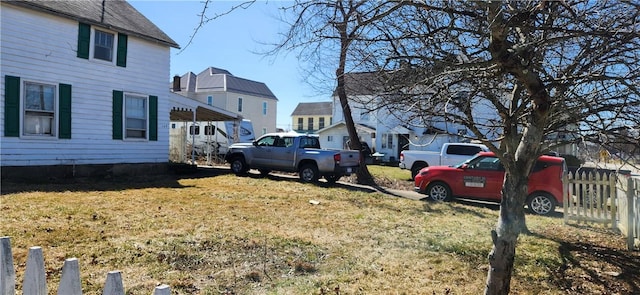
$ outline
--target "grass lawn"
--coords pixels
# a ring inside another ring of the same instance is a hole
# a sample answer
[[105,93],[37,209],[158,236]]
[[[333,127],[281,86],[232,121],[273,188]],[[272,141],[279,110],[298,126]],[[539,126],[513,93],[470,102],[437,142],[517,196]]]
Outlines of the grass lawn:
[[[29,246],[43,246],[49,293],[55,295],[64,258],[79,258],[84,294],[101,294],[107,271],[121,270],[126,294],[150,294],[158,283],[170,284],[173,294],[479,294],[483,292],[487,271],[487,255],[491,248],[490,235],[498,216],[497,207],[459,202],[441,203],[404,199],[340,183],[334,186],[303,184],[295,178],[273,175],[263,178],[257,175],[237,177],[224,168],[198,174],[134,179],[81,180],[74,183],[41,185],[2,183],[0,202],[1,236],[10,236],[20,289]],[[640,253],[626,251],[623,236],[599,226],[565,226],[561,216],[547,217],[527,215],[527,225],[533,234],[520,236],[512,283],[512,294],[640,294]],[[409,172],[395,167],[372,166],[371,171],[376,177],[408,186]]]

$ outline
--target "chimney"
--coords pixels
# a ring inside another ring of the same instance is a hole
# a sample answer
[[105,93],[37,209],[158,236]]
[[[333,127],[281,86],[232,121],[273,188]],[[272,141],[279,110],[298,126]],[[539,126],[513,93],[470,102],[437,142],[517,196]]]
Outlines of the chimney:
[[173,92],[180,92],[181,90],[181,77],[179,75],[175,75],[173,78]]

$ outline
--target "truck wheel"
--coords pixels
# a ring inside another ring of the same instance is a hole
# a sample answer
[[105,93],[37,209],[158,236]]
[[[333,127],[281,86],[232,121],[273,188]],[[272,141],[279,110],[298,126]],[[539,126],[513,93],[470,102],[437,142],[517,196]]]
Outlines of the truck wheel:
[[337,180],[341,178],[341,176],[337,175],[331,174],[329,175],[325,175],[324,177],[327,182],[332,184],[336,183]]
[[304,164],[299,170],[299,175],[300,179],[304,182],[317,182],[319,178],[318,172],[318,168],[313,164]]
[[242,175],[246,173],[249,170],[246,164],[244,159],[241,157],[235,157],[230,163],[231,168],[232,172],[236,174],[237,175]]
[[412,180],[416,178],[415,177],[419,172],[422,169],[428,166],[428,165],[421,164],[417,164],[413,166],[411,170],[411,176]]
[[530,195],[527,200],[527,204],[530,211],[536,214],[541,215],[547,215],[555,211],[555,199],[551,197],[548,193],[541,192],[537,192]]
[[426,189],[426,194],[428,194],[431,199],[435,201],[448,201],[451,199],[452,195],[451,190],[448,185],[442,182],[434,182],[429,185]]
[[259,171],[262,177],[263,176],[267,176],[271,171],[272,170],[263,169],[259,169]]

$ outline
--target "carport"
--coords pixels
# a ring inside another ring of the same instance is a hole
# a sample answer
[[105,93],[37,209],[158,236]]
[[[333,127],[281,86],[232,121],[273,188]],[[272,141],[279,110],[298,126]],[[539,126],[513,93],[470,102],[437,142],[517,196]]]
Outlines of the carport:
[[[219,108],[205,104],[196,100],[173,93],[169,93],[170,122],[183,122],[186,130],[187,123],[191,121],[194,125],[198,122],[234,121],[242,121],[242,116],[238,114]],[[186,137],[178,143],[172,141],[170,136],[170,154],[173,153],[173,147],[176,147],[180,156],[179,158],[180,162],[187,162],[186,156],[187,144]],[[191,148],[190,158],[191,163],[195,163],[195,149]],[[211,152],[207,149],[207,163],[211,158]],[[191,143],[195,142],[195,134],[192,134]],[[236,133],[233,138],[237,138]]]

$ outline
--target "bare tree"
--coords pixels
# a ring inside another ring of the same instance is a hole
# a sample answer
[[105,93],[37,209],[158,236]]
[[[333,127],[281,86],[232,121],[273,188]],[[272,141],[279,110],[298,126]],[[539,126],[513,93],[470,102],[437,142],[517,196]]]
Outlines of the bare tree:
[[[313,66],[312,69],[320,71],[335,68],[335,73],[333,77],[337,84],[335,91],[340,101],[340,106],[343,113],[346,127],[350,138],[349,143],[351,149],[363,151],[362,146],[355,127],[348,98],[348,89],[345,85],[346,74],[358,67],[350,56],[352,51],[360,50],[352,47],[353,43],[366,35],[365,29],[373,23],[383,19],[403,5],[399,3],[391,2],[379,2],[362,0],[340,1],[328,1],[299,1],[287,9],[291,9],[294,20],[289,23],[291,29],[285,33],[282,42],[277,45],[272,53],[296,49],[301,50]],[[369,184],[375,184],[373,178],[369,172],[365,162],[361,161],[357,176],[358,183]]]
[[409,124],[427,125],[435,120],[459,124],[469,131],[458,134],[484,142],[500,159],[505,169],[499,218],[495,229],[491,231],[493,246],[489,256],[489,266],[485,294],[509,294],[518,236],[527,232],[524,207],[527,200],[527,185],[529,173],[539,155],[560,142],[547,140],[555,134],[570,134],[561,141],[589,141],[637,147],[640,122],[640,70],[640,4],[636,1],[498,1],[476,2],[446,1],[418,1],[310,0],[297,2],[283,10],[295,17],[274,52],[301,49],[301,58],[311,62],[315,72],[334,68],[338,94],[344,112],[353,148],[358,148],[359,141],[350,115],[348,90],[345,86],[345,74],[357,72],[372,73],[383,87],[379,96],[365,104],[374,109],[385,108]]
[[640,107],[638,62],[640,55],[640,14],[638,2],[602,1],[532,1],[450,2],[410,1],[403,7],[368,29],[368,38],[360,38],[358,48],[374,48],[374,51],[361,51],[360,59],[386,83],[385,98],[373,108],[385,107],[413,122],[427,122],[435,118],[464,125],[471,132],[466,136],[483,141],[499,157],[505,168],[500,215],[497,226],[492,232],[493,248],[489,257],[489,269],[485,294],[505,294],[509,292],[517,239],[521,232],[527,232],[523,207],[527,199],[528,175],[538,156],[558,143],[548,141],[549,136],[558,132],[573,133],[564,142],[581,140],[637,143],[637,132],[615,132],[622,127],[637,130]]
[[[336,68],[337,90],[345,115],[349,114],[348,94],[344,89],[344,74],[352,72],[373,72],[385,88],[374,101],[364,102],[373,109],[387,108],[391,114],[400,114],[403,120],[417,124],[438,120],[460,124],[469,130],[463,136],[483,141],[499,157],[505,168],[500,214],[496,228],[492,231],[493,247],[490,256],[485,294],[505,294],[509,292],[518,235],[527,231],[524,208],[527,198],[528,175],[538,156],[559,142],[546,140],[559,132],[572,134],[563,141],[616,139],[626,143],[633,143],[633,134],[612,131],[624,126],[637,130],[640,107],[639,91],[640,15],[638,2],[604,1],[492,1],[488,2],[372,1],[300,1],[293,6],[296,17],[281,47],[302,46],[318,56],[337,54],[338,62],[318,66]],[[347,119],[352,140],[354,131],[352,119]]]

